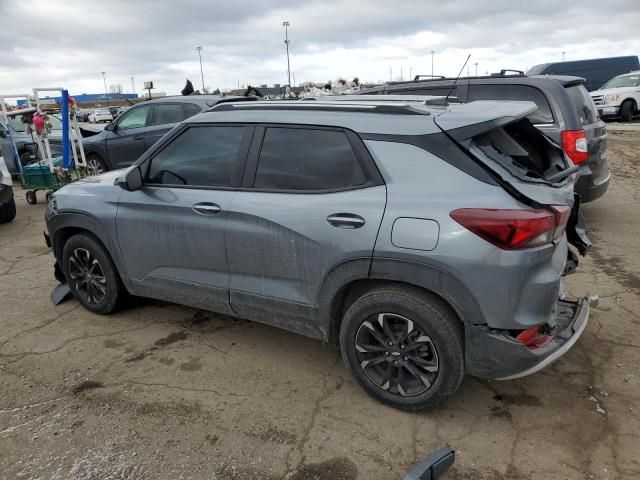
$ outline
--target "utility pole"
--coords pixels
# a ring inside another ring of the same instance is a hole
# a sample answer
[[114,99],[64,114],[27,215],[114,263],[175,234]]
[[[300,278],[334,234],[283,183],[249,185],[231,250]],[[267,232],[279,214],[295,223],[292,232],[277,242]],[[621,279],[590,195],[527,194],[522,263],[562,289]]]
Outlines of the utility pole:
[[432,78],[434,74],[434,57],[435,51],[433,50],[431,50],[431,70],[431,74]]
[[290,64],[289,49],[288,28],[291,24],[287,21],[283,21],[282,26],[285,27],[285,38],[284,42],[286,46],[287,62],[288,84],[290,87],[291,85],[291,77]]
[[475,75],[477,78],[478,74],[478,62],[475,62]]
[[389,81],[392,81],[392,68],[393,67],[389,66]]
[[106,99],[107,103],[107,106],[109,106],[109,98],[107,86],[106,81],[106,72],[102,71],[101,73],[103,77],[104,86],[105,90]]
[[562,60],[564,63],[565,59],[565,53],[567,52],[563,51],[562,54]]
[[410,72],[409,75],[409,80],[412,80],[413,79],[412,74],[412,67],[410,67],[409,72]]
[[400,80],[402,81],[404,80],[403,75],[403,67],[401,67],[400,76]]
[[133,93],[135,94],[136,92],[135,88],[134,77],[132,76],[131,78],[132,92]]
[[293,86],[297,85],[296,84],[295,73],[292,73],[293,79]]
[[202,88],[202,94],[206,93],[205,92],[205,87],[203,73],[202,61],[201,54],[202,48],[201,46],[197,46],[196,49],[198,51],[199,57],[201,74]]

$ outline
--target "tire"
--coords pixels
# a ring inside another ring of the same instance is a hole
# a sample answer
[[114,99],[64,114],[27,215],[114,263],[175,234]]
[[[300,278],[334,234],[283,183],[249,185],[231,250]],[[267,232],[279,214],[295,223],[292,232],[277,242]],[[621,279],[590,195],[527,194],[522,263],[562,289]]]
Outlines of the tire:
[[88,310],[94,313],[105,315],[114,312],[119,306],[125,295],[125,291],[117,271],[106,249],[92,236],[88,234],[77,234],[68,239],[63,248],[62,261],[62,267],[68,284],[74,297]]
[[30,190],[26,191],[25,196],[26,201],[29,205],[33,205],[37,204],[37,197],[36,192]]
[[107,171],[108,171],[105,163],[100,156],[95,154],[91,154],[86,157],[87,166],[87,170],[89,175],[98,175]]
[[0,205],[0,224],[12,222],[11,221],[15,218],[16,214],[16,205],[13,196],[7,203]]
[[619,114],[623,122],[631,122],[633,116],[634,110],[634,104],[632,100],[625,100],[622,104],[620,108],[620,112]]
[[[369,395],[383,403],[398,409],[409,411],[429,410],[443,405],[458,389],[464,376],[464,355],[462,327],[454,313],[436,296],[408,287],[385,287],[372,290],[355,301],[345,313],[340,330],[340,347],[344,361],[357,381]],[[389,330],[395,342],[391,347],[388,343]]]

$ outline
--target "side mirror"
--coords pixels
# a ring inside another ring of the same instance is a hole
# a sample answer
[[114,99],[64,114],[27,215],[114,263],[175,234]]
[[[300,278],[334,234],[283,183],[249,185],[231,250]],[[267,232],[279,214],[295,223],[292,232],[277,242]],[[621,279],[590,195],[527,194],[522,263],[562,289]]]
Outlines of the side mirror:
[[7,137],[5,130],[0,128],[0,138],[4,138],[3,139]]
[[142,187],[143,183],[142,178],[142,173],[139,166],[136,167],[127,172],[125,176],[119,178],[116,182],[120,187],[128,191],[134,191],[138,190]]
[[106,125],[105,130],[110,131],[114,131],[116,130],[116,126],[115,126],[114,122],[111,122]]

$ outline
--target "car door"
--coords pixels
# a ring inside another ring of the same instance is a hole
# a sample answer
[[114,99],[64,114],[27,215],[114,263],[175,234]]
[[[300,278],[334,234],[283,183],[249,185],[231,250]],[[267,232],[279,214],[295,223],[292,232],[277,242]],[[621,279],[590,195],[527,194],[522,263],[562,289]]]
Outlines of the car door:
[[[243,182],[244,189],[236,194],[229,209],[226,241],[230,272],[230,296],[232,308],[240,316],[312,333],[316,325],[308,325],[310,315],[301,312],[316,309],[319,291],[324,279],[333,268],[349,260],[364,259],[366,275],[386,202],[386,188],[372,160],[361,141],[354,133],[332,128],[268,126],[257,127]],[[299,316],[297,324],[281,312],[288,312]]]
[[143,187],[139,190],[123,192],[120,198],[116,221],[119,244],[128,274],[138,294],[230,314],[228,287],[229,273],[225,249],[224,228],[228,218],[227,211],[241,178],[252,129],[241,125],[221,126],[189,125],[171,137],[142,167],[145,172]]
[[146,151],[145,138],[145,133],[149,116],[151,111],[151,105],[141,105],[132,108],[116,120],[112,129],[108,130],[106,141],[107,152],[110,162],[114,169],[126,167],[130,165],[142,155]]
[[150,119],[145,134],[145,145],[147,150],[168,132],[187,117],[183,103],[154,103]]

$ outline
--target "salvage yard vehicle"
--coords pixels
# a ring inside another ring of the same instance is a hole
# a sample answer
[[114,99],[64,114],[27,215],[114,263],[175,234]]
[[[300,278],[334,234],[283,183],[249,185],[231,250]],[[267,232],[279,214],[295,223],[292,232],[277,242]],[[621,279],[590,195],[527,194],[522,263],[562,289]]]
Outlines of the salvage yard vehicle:
[[223,99],[221,95],[194,95],[190,96],[167,97],[149,101],[133,106],[123,112],[100,133],[84,140],[83,145],[86,153],[90,172],[96,174],[119,168],[130,166],[133,162],[165,134],[182,121],[205,110],[210,108]]
[[13,220],[16,215],[16,206],[13,193],[12,183],[12,179],[3,157],[0,151],[0,223],[7,223]]
[[109,109],[97,109],[88,115],[88,119],[90,123],[110,122],[114,118]]
[[593,201],[605,194],[608,188],[611,176],[608,168],[606,124],[598,117],[598,113],[585,87],[585,80],[579,77],[557,76],[529,76],[517,71],[504,70],[491,76],[463,77],[459,79],[436,79],[395,82],[361,91],[357,94],[432,95],[446,95],[450,92],[458,101],[469,102],[480,100],[522,100],[535,102],[538,108],[528,116],[532,123],[543,133],[562,148],[574,164],[586,164],[589,168],[582,171],[575,191],[581,195],[583,203]]
[[455,105],[431,105],[433,99],[380,101],[228,102],[187,120],[151,148],[127,170],[111,172],[63,187],[52,196],[46,215],[46,240],[54,255],[56,279],[67,283],[76,299],[89,311],[108,315],[121,305],[127,294],[165,300],[277,326],[336,345],[358,383],[373,397],[394,407],[412,411],[440,406],[457,391],[465,374],[504,380],[532,374],[561,357],[579,339],[589,319],[590,297],[571,300],[562,292],[561,277],[574,269],[578,258],[568,240],[584,255],[588,250],[573,189],[579,169],[527,119],[536,109],[535,103],[482,101]]
[[617,117],[626,122],[631,121],[634,116],[640,113],[640,70],[615,77],[610,80],[598,90],[591,92],[590,94],[600,115],[604,117]]

